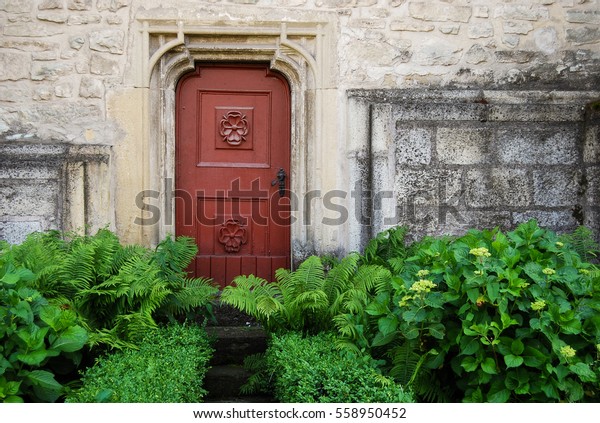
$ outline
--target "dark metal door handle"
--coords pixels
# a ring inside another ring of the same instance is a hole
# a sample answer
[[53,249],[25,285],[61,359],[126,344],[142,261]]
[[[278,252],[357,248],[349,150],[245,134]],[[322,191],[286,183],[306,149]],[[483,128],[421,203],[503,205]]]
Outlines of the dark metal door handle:
[[285,170],[281,167],[277,173],[277,179],[273,180],[271,183],[272,186],[279,185],[279,194],[282,198],[285,194],[285,180],[287,176]]

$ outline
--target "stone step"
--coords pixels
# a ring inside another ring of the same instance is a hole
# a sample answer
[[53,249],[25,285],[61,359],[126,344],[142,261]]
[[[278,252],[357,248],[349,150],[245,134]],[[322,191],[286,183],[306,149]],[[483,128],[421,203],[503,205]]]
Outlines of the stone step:
[[273,397],[266,395],[241,395],[240,390],[241,386],[245,384],[252,374],[243,367],[244,359],[250,355],[265,352],[267,347],[267,335],[261,327],[255,326],[210,326],[206,328],[215,351],[211,360],[209,369],[204,380],[204,386],[208,393],[205,402],[242,402],[246,403],[263,402],[274,402]]
[[224,326],[217,326],[206,328],[215,350],[210,366],[231,365],[243,365],[244,360],[247,356],[266,351],[267,345],[267,336],[265,332],[261,327],[255,326],[242,327]]

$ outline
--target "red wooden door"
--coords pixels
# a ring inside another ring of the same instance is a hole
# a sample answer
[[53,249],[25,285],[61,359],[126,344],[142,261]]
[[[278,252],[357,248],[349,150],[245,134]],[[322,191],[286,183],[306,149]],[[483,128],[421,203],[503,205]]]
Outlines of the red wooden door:
[[199,65],[194,73],[185,76],[178,85],[176,104],[176,234],[195,237],[199,251],[191,269],[195,275],[211,277],[222,286],[228,285],[235,276],[253,274],[273,281],[275,269],[290,266],[290,206],[288,193],[290,156],[290,91],[287,82],[279,75],[270,71],[268,66]]

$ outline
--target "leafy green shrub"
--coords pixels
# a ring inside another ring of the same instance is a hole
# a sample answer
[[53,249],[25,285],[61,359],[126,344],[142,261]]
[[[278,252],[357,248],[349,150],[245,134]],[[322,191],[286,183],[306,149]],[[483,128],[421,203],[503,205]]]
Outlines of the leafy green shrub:
[[524,401],[599,401],[600,392],[600,273],[595,266],[584,260],[568,241],[571,237],[558,237],[554,232],[539,228],[535,221],[530,221],[505,234],[498,230],[488,231],[473,230],[459,238],[428,238],[400,252],[398,257],[388,257],[386,261],[391,273],[390,290],[372,297],[366,311],[370,316],[369,324],[361,328],[363,338],[356,336],[355,319],[350,313],[335,320],[346,345],[364,348],[373,356],[388,359],[389,374],[404,383],[409,383],[421,397],[427,397],[437,385],[437,399],[488,402]]
[[164,403],[179,402],[199,402],[206,393],[202,386],[212,352],[206,333],[201,327],[176,324],[172,324],[165,328],[159,328],[149,332],[139,344],[139,350],[125,350],[107,354],[98,358],[97,362],[83,374],[83,386],[67,396],[66,402]]
[[333,335],[326,333],[305,337],[298,333],[272,336],[266,355],[267,368],[274,381],[274,393],[276,398],[282,402],[291,403],[297,402],[310,403],[318,402],[325,403],[370,403],[374,402],[387,403],[400,403],[413,402],[412,395],[404,390],[392,380],[383,376],[376,370],[376,366],[368,359],[361,359],[350,353],[336,349]]
[[102,228],[94,236],[64,235],[56,231],[32,234],[20,245],[13,246],[5,252],[5,259],[17,266],[22,266],[34,271],[35,277],[31,282],[31,286],[41,292],[51,303],[74,310],[83,320],[90,330],[90,345],[102,344],[114,348],[131,347],[144,333],[147,329],[156,327],[156,319],[169,320],[180,319],[193,310],[207,308],[218,289],[202,278],[192,279],[187,277],[186,268],[197,252],[197,248],[192,238],[180,237],[175,240],[169,237],[162,241],[154,251],[138,245],[122,246],[114,233]]
[[344,311],[358,311],[363,309],[369,292],[377,292],[387,283],[391,275],[387,269],[378,265],[364,265],[359,267],[360,255],[351,253],[327,272],[322,259],[316,256],[309,257],[294,271],[280,269],[276,271],[276,281],[270,282],[252,275],[248,276],[240,276],[234,279],[234,285],[225,287],[220,300],[252,316],[270,332],[300,331],[313,334],[333,329],[333,317]]
[[23,268],[16,268],[11,264],[4,262],[0,254],[0,402],[55,402],[63,393],[63,385],[55,379],[59,372],[73,371],[81,359],[81,350],[87,342],[87,331],[79,325],[77,317],[73,311],[52,305],[36,290],[29,287],[29,283],[34,277],[32,272]]

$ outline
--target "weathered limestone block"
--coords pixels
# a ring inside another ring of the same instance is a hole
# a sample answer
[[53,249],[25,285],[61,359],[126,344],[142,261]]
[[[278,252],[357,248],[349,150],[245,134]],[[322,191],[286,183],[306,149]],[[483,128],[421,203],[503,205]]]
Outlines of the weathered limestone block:
[[525,35],[534,30],[534,28],[532,23],[528,21],[509,21],[503,21],[503,30],[505,34],[518,34]]
[[552,54],[556,52],[560,47],[558,39],[558,35],[556,29],[552,27],[547,27],[545,28],[540,28],[535,30],[533,34],[535,43],[537,48],[543,53],[548,54]]
[[421,44],[420,48],[413,54],[413,62],[419,65],[426,66],[448,66],[453,65],[459,62],[462,54],[462,48],[458,47],[455,43],[451,43],[441,39],[435,39],[432,37]]
[[518,20],[537,21],[541,19],[547,19],[549,16],[549,12],[547,8],[535,5],[512,4],[505,3],[495,8],[495,18],[499,17],[506,20]]
[[354,40],[347,46],[347,51],[352,52],[351,58],[353,63],[363,66],[368,63],[371,66],[391,66],[397,63],[406,63],[410,58],[412,53],[410,49],[411,42],[408,40],[397,40],[394,45],[387,43],[380,43],[379,40]]
[[86,11],[87,11],[91,10],[93,6],[92,1],[93,0],[67,0],[67,6],[69,10]]
[[31,11],[33,7],[33,0],[0,0],[0,10],[10,13],[26,13]]
[[5,81],[9,80],[14,81],[29,78],[29,69],[31,65],[31,59],[29,54],[21,52],[11,51],[0,51],[0,81]]
[[61,9],[64,8],[64,0],[42,0],[38,5],[38,9],[41,10],[57,9]]
[[52,97],[52,92],[51,87],[47,86],[37,86],[33,94],[33,100],[38,101],[46,101],[51,99]]
[[51,12],[41,12],[37,14],[37,18],[38,20],[51,22],[58,23],[63,23],[67,21],[68,17],[67,13],[50,11]]
[[594,27],[572,28],[567,28],[566,32],[567,34],[567,41],[575,43],[577,45],[596,43],[600,41],[600,27]]
[[582,188],[582,174],[581,170],[560,168],[561,169],[553,169],[533,171],[534,205],[539,206],[553,207],[570,206],[578,203],[579,193]]
[[58,179],[61,175],[60,168],[56,162],[52,160],[46,161],[38,161],[25,158],[15,161],[11,163],[3,162],[0,168],[0,179],[25,179],[29,180],[34,179]]
[[37,218],[34,216],[30,216],[24,217],[18,216],[11,216],[8,218],[20,219],[18,220],[4,220],[8,217],[0,218],[0,238],[11,244],[20,244],[25,240],[27,235],[33,232],[39,232],[45,229],[40,220],[31,220]]
[[[399,202],[410,208],[416,205],[438,206],[441,204],[450,202],[454,198],[460,197],[462,192],[462,182],[463,176],[461,170],[452,170],[436,168],[422,169],[423,170],[408,169],[404,166],[400,166],[396,171],[396,176],[394,186],[394,193]],[[408,211],[409,214],[414,212],[414,208]]]
[[432,142],[434,135],[434,131],[432,127],[414,127],[406,125],[397,125],[397,132],[395,140],[396,150],[396,164],[397,168],[407,165],[428,165],[431,161]]
[[474,169],[466,172],[466,188],[465,186],[467,204],[473,207],[480,208],[494,207],[502,209],[508,207],[525,207],[531,204],[532,196],[532,192],[527,170],[521,169],[493,168],[491,169]]
[[446,35],[458,35],[460,31],[460,24],[440,24],[438,27],[439,31]]
[[6,83],[0,84],[0,102],[21,102],[25,99],[29,99],[32,95],[32,89],[31,85],[26,81],[21,81],[17,82],[11,81]]
[[493,140],[493,133],[491,129],[487,128],[471,128],[462,126],[460,127],[442,127],[437,129],[437,159],[439,163],[451,165],[464,165],[485,164],[493,161],[491,149],[491,144]]
[[494,36],[494,30],[493,25],[489,22],[480,22],[482,23],[472,24],[468,26],[468,37],[473,39],[480,38],[488,38]]
[[409,2],[409,12],[411,17],[422,20],[443,22],[448,21],[461,22],[465,23],[469,21],[472,13],[472,8],[469,6],[457,6],[428,2]]
[[484,18],[488,18],[489,16],[489,7],[480,5],[476,5],[474,6],[473,7],[473,16],[475,17]]
[[122,30],[104,30],[100,31],[96,31],[89,34],[90,49],[102,52],[108,52],[114,54],[123,54],[124,48],[124,41],[125,35]]
[[566,19],[568,22],[577,23],[593,24],[600,25],[600,10],[566,10]]
[[58,193],[58,188],[56,183],[45,180],[36,180],[33,184],[28,180],[0,180],[0,196],[4,201],[0,201],[0,216],[28,216],[33,214],[50,218],[54,216],[56,212],[56,200]]
[[32,60],[37,61],[53,61],[57,59],[58,57],[58,52],[56,51],[45,51],[41,52],[32,52],[31,54]]
[[600,163],[600,110],[594,110],[588,106],[588,114],[586,117],[586,125],[583,155],[584,164],[596,164]]
[[91,55],[90,66],[90,73],[97,75],[114,75],[118,74],[120,70],[119,63],[115,60],[108,58],[96,53]]
[[354,0],[316,0],[315,2],[315,6],[319,7],[330,8],[339,8],[350,7],[354,4]]
[[407,1],[405,0],[387,0],[389,6],[394,7],[394,8],[398,7],[402,5]]
[[53,81],[58,79],[59,77],[71,74],[73,71],[73,65],[69,63],[59,62],[33,62],[31,69],[31,79],[36,81],[47,80]]
[[485,62],[491,57],[485,48],[479,44],[474,44],[465,54],[465,59],[467,63],[473,64],[477,64]]
[[586,178],[585,201],[588,206],[596,206],[600,205],[600,166],[591,166],[586,169]]
[[110,10],[108,11],[115,12],[121,8],[129,6],[131,0],[98,0],[96,6],[99,11]]
[[502,43],[508,47],[511,48],[515,48],[519,45],[520,41],[520,37],[518,35],[514,34],[504,34],[501,39]]
[[85,98],[103,98],[104,94],[104,86],[103,82],[99,79],[91,77],[83,76],[81,80],[79,95]]
[[[489,112],[488,121],[520,122],[577,122],[583,120],[583,110],[575,104],[494,104],[490,104],[488,107]],[[572,129],[577,132],[576,128]]]
[[499,130],[497,136],[497,149],[500,162],[508,164],[571,165],[576,164],[578,160],[577,140],[580,135],[576,124],[569,124],[565,123],[552,127],[547,124],[542,127],[525,126]]
[[123,18],[115,14],[116,15],[110,15],[106,16],[105,20],[107,24],[112,25],[121,25],[123,22]]
[[532,219],[535,219],[541,227],[552,228],[556,230],[572,230],[583,223],[576,218],[574,216],[572,211],[545,211],[533,210],[535,211],[517,212],[513,213],[513,224],[516,225],[526,222]]
[[500,50],[494,52],[497,61],[501,63],[517,63],[521,64],[530,62],[536,55],[535,51],[520,50],[510,51],[504,51]]
[[390,24],[390,30],[395,31],[399,31],[422,32],[429,32],[434,30],[435,26],[431,24],[428,24],[420,22],[393,21],[392,21]]
[[83,25],[100,23],[103,16],[95,14],[87,14],[85,15],[71,15],[68,17],[67,24],[70,25]]
[[481,104],[472,103],[450,102],[439,104],[433,104],[429,102],[413,102],[407,101],[394,105],[394,113],[393,118],[397,121],[397,125],[402,121],[480,121],[484,119],[487,114],[485,107]]
[[349,27],[354,28],[380,29],[384,29],[386,26],[385,20],[379,19],[360,18],[358,19],[351,19],[348,24]]
[[65,82],[61,82],[63,83],[59,83],[54,86],[54,92],[56,97],[63,98],[69,98],[73,96],[73,88],[71,83]]
[[69,37],[69,45],[72,49],[79,50],[85,43],[85,38],[82,36],[71,36],[73,37]]
[[25,39],[0,38],[0,48],[6,48],[29,52],[39,52],[51,50],[56,50],[60,47],[58,43],[53,43],[45,42],[37,40]]

